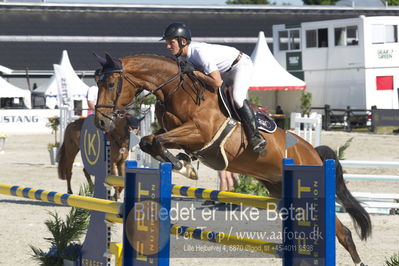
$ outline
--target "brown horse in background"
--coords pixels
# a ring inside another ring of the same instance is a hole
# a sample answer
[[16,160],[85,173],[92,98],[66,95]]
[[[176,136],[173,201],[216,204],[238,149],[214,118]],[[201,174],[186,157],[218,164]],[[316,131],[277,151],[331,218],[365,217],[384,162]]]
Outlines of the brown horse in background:
[[[107,54],[106,58],[96,57],[102,66],[102,77],[98,84],[99,90],[95,116],[96,126],[105,131],[112,131],[116,126],[115,122],[117,118],[124,115],[136,101],[136,95],[142,91],[146,91],[157,96],[156,113],[158,121],[163,129],[156,133],[142,138],[140,144],[141,149],[159,160],[172,162],[174,169],[182,169],[182,163],[167,149],[181,149],[191,155],[195,154],[212,142],[228,119],[228,114],[217,94],[212,92],[200,84],[195,78],[191,78],[181,72],[176,62],[169,58],[153,55],[138,55],[115,59]],[[262,155],[255,153],[248,147],[248,143],[240,124],[237,124],[228,138],[222,143],[228,163],[227,170],[247,175],[255,178],[265,185],[272,197],[280,198],[282,193],[282,161],[285,156],[286,131],[279,128],[272,134],[262,133],[263,138],[267,140],[266,154]],[[353,219],[355,226],[360,228],[360,236],[363,241],[371,234],[371,223],[369,215],[351,194],[345,184],[342,173],[342,168],[333,150],[325,145],[317,149],[297,135],[298,142],[288,149],[288,158],[293,158],[296,164],[307,165],[322,165],[322,159],[335,159],[337,167],[336,176],[336,193],[338,201],[342,204]],[[358,254],[349,229],[336,217],[336,235],[339,241],[349,252],[355,264],[362,265],[361,259]],[[215,159],[199,158],[208,163]]]
[[[73,194],[71,183],[73,163],[77,154],[80,149],[80,137],[81,129],[85,119],[82,118],[70,123],[66,128],[63,143],[57,155],[58,163],[58,177],[62,180],[67,180],[67,191],[69,194]],[[118,119],[117,123],[117,127],[113,130],[106,134],[106,139],[110,141],[111,149],[111,173],[114,175],[118,175],[125,176],[125,162],[129,153],[129,131],[127,126],[126,119]],[[91,177],[85,169],[83,169],[84,174],[89,184],[93,185]],[[117,200],[122,189],[123,188],[115,188],[115,199]]]

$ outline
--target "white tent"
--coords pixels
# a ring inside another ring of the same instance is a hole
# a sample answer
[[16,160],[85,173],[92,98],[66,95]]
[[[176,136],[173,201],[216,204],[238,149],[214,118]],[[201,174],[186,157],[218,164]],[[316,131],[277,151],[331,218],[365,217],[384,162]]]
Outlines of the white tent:
[[1,72],[5,74],[10,74],[14,71],[12,69],[5,67],[1,65],[0,66],[0,72]]
[[37,88],[34,92],[43,92],[46,99],[46,107],[53,109],[58,105],[58,93],[57,84],[55,79],[55,75],[53,75],[47,82]]
[[251,58],[254,64],[255,70],[253,74],[252,81],[250,86],[250,90],[302,90],[306,88],[305,82],[299,79],[292,75],[283,68],[277,61],[272,54],[267,44],[264,33],[263,31],[259,31],[258,41],[254,50],[252,53]]
[[[70,89],[69,94],[72,100],[82,100],[83,108],[87,108],[86,97],[87,91],[89,87],[78,77],[71,64],[68,54],[66,50],[64,50],[59,65],[62,70],[63,75],[67,82]],[[56,74],[54,74],[48,81],[36,89],[35,92],[44,92],[46,99],[46,106],[51,109],[53,109],[60,104],[58,98],[59,92],[57,84]]]
[[264,33],[260,31],[257,43],[252,53],[251,57],[255,68],[249,90],[249,96],[255,96],[259,98],[261,102],[261,105],[270,109],[276,109],[279,104],[286,113],[297,111],[300,107],[300,94],[306,87],[305,82],[297,78],[288,72],[276,60],[270,50],[266,41]]
[[11,84],[7,81],[4,78],[0,77],[0,98],[18,98],[22,97],[24,101],[26,107],[31,108],[31,94],[30,90],[22,89]]
[[86,99],[87,91],[89,87],[89,86],[84,83],[77,75],[72,66],[69,59],[68,54],[66,50],[64,50],[62,56],[61,63],[60,61],[60,66],[70,86],[70,90],[69,92],[73,100],[79,100]]

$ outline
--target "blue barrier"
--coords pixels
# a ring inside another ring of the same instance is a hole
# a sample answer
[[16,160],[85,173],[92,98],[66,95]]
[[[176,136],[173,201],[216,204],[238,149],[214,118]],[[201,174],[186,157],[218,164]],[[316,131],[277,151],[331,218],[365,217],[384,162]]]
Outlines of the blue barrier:
[[[290,238],[288,234],[284,234],[285,238],[283,239],[284,253],[283,265],[316,265],[335,266],[335,160],[326,160],[322,166],[294,165],[293,159],[285,159],[283,163],[283,206],[286,208],[292,208],[296,210],[303,210],[306,215],[298,218],[300,219],[287,219],[283,221],[283,232],[300,232],[303,238]],[[307,211],[312,206],[316,208],[315,213]],[[313,218],[306,216],[314,214]]]

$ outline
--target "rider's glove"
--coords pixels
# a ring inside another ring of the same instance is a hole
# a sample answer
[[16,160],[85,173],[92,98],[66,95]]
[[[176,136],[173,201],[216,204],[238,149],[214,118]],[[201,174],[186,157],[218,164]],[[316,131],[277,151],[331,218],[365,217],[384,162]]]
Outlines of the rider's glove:
[[186,62],[181,62],[180,64],[181,72],[184,74],[192,74],[194,70],[196,70],[194,66],[194,65],[190,64],[192,63]]

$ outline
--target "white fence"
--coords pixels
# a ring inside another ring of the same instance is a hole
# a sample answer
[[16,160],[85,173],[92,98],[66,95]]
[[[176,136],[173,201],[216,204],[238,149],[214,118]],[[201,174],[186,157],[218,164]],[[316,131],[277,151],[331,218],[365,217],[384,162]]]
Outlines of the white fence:
[[[393,168],[399,168],[399,162],[381,161],[365,161],[347,160],[343,160],[341,161],[340,161],[342,166],[351,167],[372,167]],[[360,174],[344,174],[344,178],[347,180],[366,180],[393,181],[399,181],[399,176],[391,175],[382,175]]]
[[291,121],[291,129],[295,129],[293,132],[304,139],[315,147],[319,146],[321,141],[322,118],[321,114],[320,114],[314,112],[309,115],[302,116],[300,113],[291,113],[290,119]]
[[[352,192],[353,196],[356,198],[369,213],[378,214],[399,214],[399,194],[376,193],[368,192]],[[395,168],[399,168],[399,162],[389,161],[366,161],[346,160],[342,160],[341,163],[343,167],[368,167]],[[389,175],[382,175],[360,174],[344,174],[344,180],[382,181],[399,181],[399,176]],[[337,205],[338,210],[341,209],[340,205]]]

